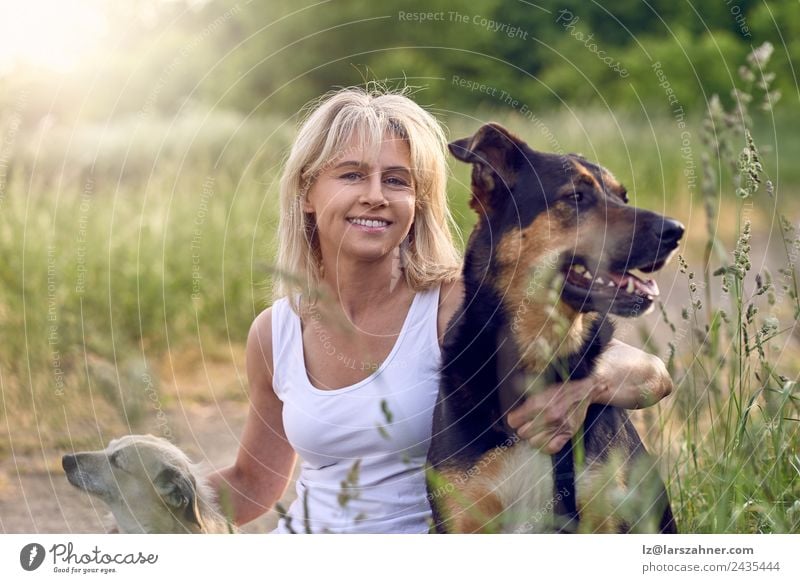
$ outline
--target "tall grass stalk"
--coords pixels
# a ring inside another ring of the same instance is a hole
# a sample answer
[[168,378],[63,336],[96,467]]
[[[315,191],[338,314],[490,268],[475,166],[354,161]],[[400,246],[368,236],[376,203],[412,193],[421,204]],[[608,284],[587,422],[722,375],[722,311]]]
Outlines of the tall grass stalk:
[[[716,97],[711,102],[704,126],[703,191],[708,236],[703,255],[703,303],[695,274],[683,258],[679,269],[689,288],[690,306],[683,309],[682,318],[690,327],[690,353],[676,353],[677,341],[670,345],[669,362],[676,379],[678,410],[670,412],[684,418],[680,451],[674,452],[671,490],[682,532],[800,532],[800,425],[798,379],[781,375],[776,364],[797,366],[781,353],[790,342],[800,310],[795,267],[800,241],[792,224],[782,216],[783,242],[786,258],[782,288],[782,302],[777,301],[776,284],[768,271],[752,274],[751,255],[755,201],[759,199],[764,170],[756,144],[751,134],[749,108],[759,91],[761,107],[769,110],[777,97],[768,86],[773,76],[765,71],[772,47],[765,45],[754,50],[739,73],[747,89],[734,91],[734,109],[725,111]],[[737,200],[736,244],[728,253],[714,231],[716,211],[723,201]],[[736,197],[719,197],[728,171]],[[766,182],[767,205],[774,206],[776,194],[771,181]],[[662,309],[663,317],[674,333],[676,329]],[[791,322],[781,330],[780,319]]]

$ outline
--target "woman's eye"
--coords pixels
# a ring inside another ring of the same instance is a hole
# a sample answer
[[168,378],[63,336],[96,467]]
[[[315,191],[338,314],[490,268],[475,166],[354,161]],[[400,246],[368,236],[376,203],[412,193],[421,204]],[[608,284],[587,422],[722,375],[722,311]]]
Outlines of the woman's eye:
[[407,186],[409,185],[407,181],[398,177],[389,177],[385,180],[392,185],[399,186]]
[[360,173],[354,172],[343,174],[340,178],[347,180],[356,180],[360,179],[361,175]]

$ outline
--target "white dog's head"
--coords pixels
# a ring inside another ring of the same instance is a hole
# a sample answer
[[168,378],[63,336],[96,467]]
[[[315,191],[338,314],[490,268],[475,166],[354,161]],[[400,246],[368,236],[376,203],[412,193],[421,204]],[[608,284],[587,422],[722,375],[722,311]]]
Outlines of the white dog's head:
[[204,519],[208,497],[203,481],[195,474],[193,465],[183,452],[167,440],[149,435],[129,435],[111,441],[106,449],[63,456],[62,465],[71,484],[99,498],[109,506],[118,524],[121,533],[197,533],[208,532]]

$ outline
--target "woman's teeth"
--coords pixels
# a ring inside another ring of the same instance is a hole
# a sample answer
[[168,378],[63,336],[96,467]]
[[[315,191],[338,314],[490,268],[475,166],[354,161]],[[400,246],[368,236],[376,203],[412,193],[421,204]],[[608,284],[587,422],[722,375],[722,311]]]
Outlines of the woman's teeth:
[[352,218],[347,220],[354,224],[360,225],[372,228],[383,227],[387,226],[390,224],[386,221],[367,219]]

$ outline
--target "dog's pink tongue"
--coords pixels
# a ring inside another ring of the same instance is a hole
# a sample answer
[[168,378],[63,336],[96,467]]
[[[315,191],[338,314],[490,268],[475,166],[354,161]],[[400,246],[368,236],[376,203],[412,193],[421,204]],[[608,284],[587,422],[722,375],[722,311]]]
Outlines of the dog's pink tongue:
[[629,281],[633,281],[634,285],[634,289],[644,295],[658,296],[660,292],[656,282],[652,279],[644,281],[632,274],[627,272],[623,274],[609,273],[610,277],[617,286],[624,289],[628,284]]
[[611,272],[609,272],[608,275],[612,282],[619,287],[625,287],[630,276],[630,274],[626,273],[622,274]]
[[649,279],[645,282],[638,278],[634,277],[634,285],[636,289],[644,294],[654,296],[659,296],[660,291],[655,280]]

